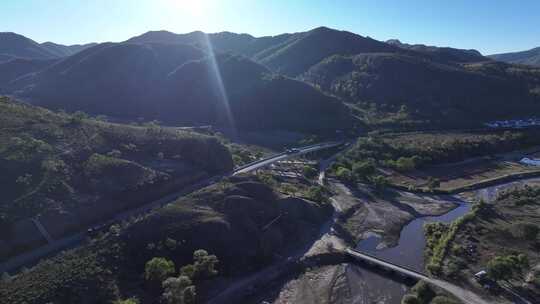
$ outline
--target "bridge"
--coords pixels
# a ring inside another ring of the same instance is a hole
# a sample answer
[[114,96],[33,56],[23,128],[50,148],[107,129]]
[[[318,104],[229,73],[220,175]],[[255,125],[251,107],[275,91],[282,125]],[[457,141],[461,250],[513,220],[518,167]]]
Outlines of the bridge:
[[467,290],[448,282],[430,277],[425,274],[407,267],[402,266],[379,258],[375,256],[351,248],[347,248],[342,251],[353,259],[359,261],[391,271],[406,277],[418,280],[421,280],[438,287],[448,292],[465,303],[476,304],[490,304],[477,295]]

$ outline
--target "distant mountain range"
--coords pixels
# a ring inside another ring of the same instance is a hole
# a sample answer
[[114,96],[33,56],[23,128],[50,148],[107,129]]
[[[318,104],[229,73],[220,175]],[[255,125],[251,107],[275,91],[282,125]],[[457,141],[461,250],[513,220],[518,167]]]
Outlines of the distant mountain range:
[[40,44],[30,39],[18,34],[9,32],[0,32],[0,62],[18,58],[31,59],[51,59],[65,57],[72,55],[89,47],[96,45],[96,43],[91,43],[83,45],[73,45],[69,46],[57,44],[51,42],[47,42]]
[[493,59],[499,61],[516,64],[521,64],[535,66],[540,67],[540,46],[527,51],[496,54],[488,56]]
[[321,27],[311,31],[258,38],[250,35],[226,32],[211,34],[200,32],[177,34],[165,31],[148,32],[120,43],[107,43],[76,46],[64,46],[51,43],[38,44],[22,36],[11,33],[0,34],[0,53],[0,93],[12,95],[42,106],[73,111],[78,110],[128,119],[156,119],[172,124],[197,124],[234,125],[243,129],[282,129],[304,131],[320,131],[351,127],[356,124],[370,124],[374,117],[387,121],[400,111],[410,119],[432,126],[442,124],[478,124],[486,120],[530,113],[539,109],[540,73],[526,67],[497,62],[483,56],[478,51],[404,44],[396,40],[383,42],[348,32]]

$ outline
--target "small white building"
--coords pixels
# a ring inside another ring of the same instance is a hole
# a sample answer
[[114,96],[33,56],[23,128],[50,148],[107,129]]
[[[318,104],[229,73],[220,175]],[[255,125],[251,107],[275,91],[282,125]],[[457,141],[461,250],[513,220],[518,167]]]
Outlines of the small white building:
[[534,159],[526,158],[527,157],[520,159],[520,163],[527,165],[534,166],[540,166],[540,159]]

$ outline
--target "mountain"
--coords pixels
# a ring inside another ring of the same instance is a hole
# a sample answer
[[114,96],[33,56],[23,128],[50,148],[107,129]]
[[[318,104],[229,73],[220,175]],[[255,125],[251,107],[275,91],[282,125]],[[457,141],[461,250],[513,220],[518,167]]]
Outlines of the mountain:
[[381,112],[394,113],[404,109],[412,117],[437,124],[452,122],[453,124],[476,123],[497,117],[508,117],[514,115],[526,115],[539,109],[538,102],[531,93],[532,85],[537,84],[540,75],[537,71],[528,76],[519,77],[513,66],[499,67],[497,71],[491,71],[482,63],[466,66],[440,63],[409,55],[386,53],[374,53],[349,56],[336,55],[326,59],[313,67],[300,78],[305,81],[313,84],[322,90],[340,97],[345,101],[355,104],[370,104]]
[[51,42],[46,42],[41,44],[41,46],[50,52],[58,57],[66,57],[70,56],[90,47],[97,45],[97,43],[80,44],[72,45],[66,45],[58,44]]
[[53,53],[52,53],[45,47],[30,39],[18,34],[9,32],[0,32],[0,55],[7,56],[22,58],[37,59],[52,59],[58,57]]
[[233,124],[244,129],[256,129],[323,130],[349,127],[351,123],[347,110],[339,100],[324,94],[303,82],[276,75],[265,67],[243,56],[229,54],[209,56],[207,51],[189,45],[179,44],[141,44],[127,43],[117,44],[109,43],[95,46],[60,61],[38,72],[18,79],[9,85],[12,91],[38,105],[71,111],[82,110],[92,114],[102,114],[129,119],[156,119],[173,124],[213,124],[229,126]]
[[8,61],[15,58],[32,59],[41,59],[39,60],[60,58],[69,56],[81,51],[89,47],[96,45],[96,43],[92,43],[80,45],[71,45],[69,46],[48,42],[40,44],[24,36],[10,32],[0,32],[0,62]]
[[473,49],[469,50],[446,47],[427,46],[422,44],[417,44],[413,45],[404,43],[397,39],[392,39],[387,41],[385,43],[405,49],[427,54],[432,58],[438,61],[467,63],[485,61],[490,59],[485,57],[478,51]]
[[507,53],[490,55],[489,57],[495,60],[509,63],[520,64],[535,66],[540,67],[540,46],[527,51]]
[[[102,114],[128,119],[157,119],[172,124],[212,124],[226,126],[233,124],[243,129],[259,129],[276,128],[307,131],[347,127],[353,124],[348,108],[364,122],[402,119],[422,124],[449,124],[479,123],[489,120],[512,116],[529,116],[537,107],[540,96],[539,70],[527,67],[498,63],[473,50],[406,44],[396,40],[383,42],[349,32],[320,27],[309,31],[264,37],[226,32],[208,34],[201,32],[178,34],[165,31],[152,31],[119,43],[106,43],[92,46],[70,56],[45,62],[14,61],[0,63],[0,93],[14,95],[39,105],[71,111],[83,110],[92,114]],[[405,117],[400,110],[403,105],[408,111]]]

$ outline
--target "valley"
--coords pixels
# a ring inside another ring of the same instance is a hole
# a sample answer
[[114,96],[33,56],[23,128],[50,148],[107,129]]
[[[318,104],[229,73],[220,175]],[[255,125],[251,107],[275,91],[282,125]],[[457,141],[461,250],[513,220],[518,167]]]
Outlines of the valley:
[[230,32],[207,33],[199,31],[181,34],[165,31],[151,31],[117,42],[75,44],[39,43],[16,33],[0,33],[0,180],[2,196],[0,206],[0,304],[59,303],[168,304],[203,303],[291,303],[478,304],[533,303],[539,296],[538,226],[540,131],[536,125],[490,128],[486,122],[535,118],[540,110],[540,69],[528,60],[484,55],[476,50],[403,43],[396,39],[382,41],[347,31],[318,27],[305,31],[260,37]]

